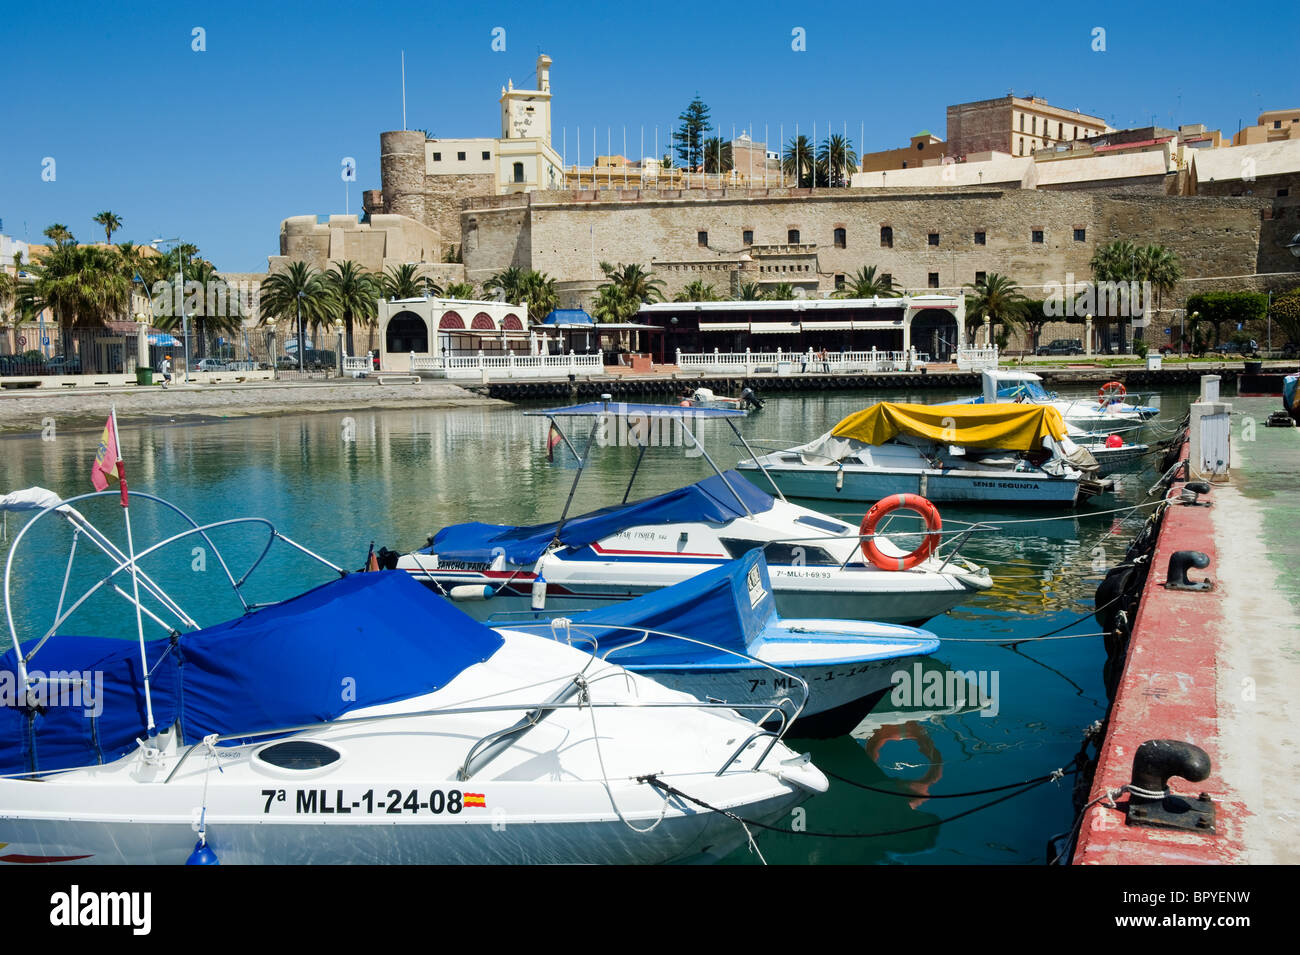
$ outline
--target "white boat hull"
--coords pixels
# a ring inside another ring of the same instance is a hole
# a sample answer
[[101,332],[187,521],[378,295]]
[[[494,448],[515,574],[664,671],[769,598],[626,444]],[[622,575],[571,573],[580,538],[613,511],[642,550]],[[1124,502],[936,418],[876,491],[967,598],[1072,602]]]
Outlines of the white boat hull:
[[[1009,471],[1003,473],[957,470],[936,470],[914,471],[866,468],[847,466],[843,468],[804,466],[788,469],[765,462],[768,474],[786,496],[806,499],[838,500],[870,504],[890,496],[905,493],[917,494],[937,504],[974,504],[988,502],[1012,502],[1022,504],[1073,505],[1079,500],[1080,487],[1078,478],[1057,477],[1038,472],[1024,473]],[[748,476],[757,474],[758,468],[742,463],[736,467]]]

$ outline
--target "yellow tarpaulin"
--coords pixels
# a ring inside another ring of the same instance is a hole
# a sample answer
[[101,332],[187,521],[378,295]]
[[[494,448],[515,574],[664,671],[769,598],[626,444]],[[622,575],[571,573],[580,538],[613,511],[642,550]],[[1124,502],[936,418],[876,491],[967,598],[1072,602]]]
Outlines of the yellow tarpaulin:
[[1066,436],[1066,427],[1059,411],[1052,406],[1031,404],[925,405],[881,402],[840,421],[830,434],[835,437],[850,438],[874,445],[879,445],[899,435],[910,435],[959,446],[1027,451],[1041,449],[1043,438],[1049,436],[1058,441]]

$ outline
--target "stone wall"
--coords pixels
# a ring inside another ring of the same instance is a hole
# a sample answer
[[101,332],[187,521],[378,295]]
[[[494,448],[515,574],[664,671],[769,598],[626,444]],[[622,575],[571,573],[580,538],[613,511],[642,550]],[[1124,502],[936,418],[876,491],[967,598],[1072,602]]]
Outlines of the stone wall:
[[[318,269],[325,270],[333,263],[348,260],[354,261],[369,271],[380,272],[390,265],[408,262],[438,262],[441,257],[442,244],[438,234],[420,223],[401,215],[381,214],[371,216],[368,222],[360,223],[355,215],[332,215],[324,224],[311,215],[290,217],[281,223],[280,255],[270,257],[270,269],[275,272],[291,261],[303,261]],[[463,271],[458,264],[451,270],[459,276]]]

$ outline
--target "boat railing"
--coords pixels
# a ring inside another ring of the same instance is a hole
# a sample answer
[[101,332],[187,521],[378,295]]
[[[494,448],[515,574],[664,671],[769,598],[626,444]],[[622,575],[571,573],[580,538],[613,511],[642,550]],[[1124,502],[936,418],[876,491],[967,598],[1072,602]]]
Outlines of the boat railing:
[[[772,706],[774,710],[779,709],[783,718],[793,723],[800,717],[811,694],[807,682],[799,676],[743,651],[717,645],[698,638],[641,626],[599,622],[585,623],[564,616],[547,621],[501,624],[498,629],[530,631],[550,630],[552,638],[573,644],[575,639],[592,645],[591,653],[606,663],[616,654],[643,645],[652,637],[669,639],[729,655],[766,669],[785,681],[785,688],[801,690],[802,698],[792,712],[787,714],[782,706],[786,702],[795,705],[787,696]],[[601,654],[598,633],[620,632],[637,635],[636,639],[610,647]],[[771,718],[770,714],[758,722],[765,722]]]
[[[241,744],[260,739],[287,736],[327,728],[372,726],[390,721],[521,712],[541,714],[561,710],[635,709],[683,709],[762,712],[758,720],[779,719],[779,728],[775,730],[754,730],[740,748],[731,753],[714,775],[722,775],[755,739],[769,736],[772,740],[755,762],[754,768],[761,766],[774,747],[784,736],[791,722],[783,710],[769,703],[733,703],[709,700],[605,701],[583,698],[575,701],[553,699],[536,702],[505,702],[487,705],[439,707],[424,710],[377,714],[210,735],[187,746],[162,781],[164,785],[172,782],[192,754],[219,744],[233,742]],[[83,767],[20,774],[19,779],[36,779],[71,772]],[[484,739],[499,737],[504,733],[499,730],[486,735]],[[470,751],[479,746],[477,741]]]

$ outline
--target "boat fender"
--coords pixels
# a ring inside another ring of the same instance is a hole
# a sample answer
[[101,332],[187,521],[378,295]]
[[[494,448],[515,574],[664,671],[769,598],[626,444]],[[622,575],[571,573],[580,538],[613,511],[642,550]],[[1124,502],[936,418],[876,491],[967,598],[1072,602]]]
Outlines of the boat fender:
[[494,588],[490,585],[465,584],[452,587],[449,592],[450,598],[454,601],[486,600],[491,598],[495,592]]
[[545,609],[547,585],[543,575],[540,572],[533,581],[531,595],[531,609],[539,611]]
[[[920,495],[908,493],[900,493],[886,498],[876,503],[865,515],[860,528],[862,551],[867,560],[880,569],[890,571],[901,571],[915,567],[930,557],[937,548],[942,525],[938,509],[929,501]],[[887,556],[877,547],[874,537],[876,527],[882,518],[898,509],[911,510],[921,515],[925,522],[927,532],[921,544],[913,551],[902,557]]]
[[221,865],[214,851],[207,844],[205,838],[200,838],[184,865]]
[[1121,436],[1117,434],[1110,434],[1105,441],[1105,447],[1109,449],[1121,448],[1123,444],[1123,440]]

